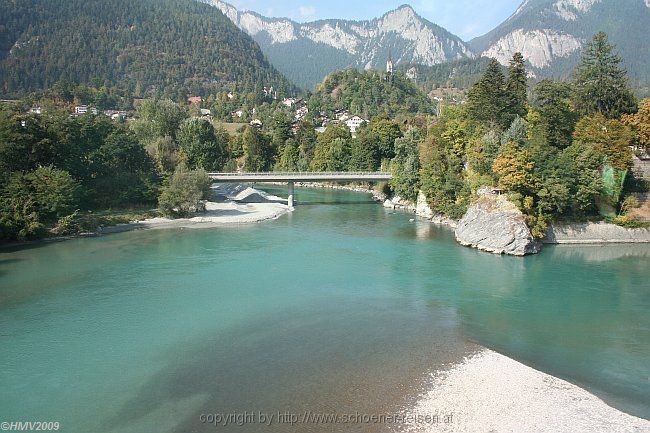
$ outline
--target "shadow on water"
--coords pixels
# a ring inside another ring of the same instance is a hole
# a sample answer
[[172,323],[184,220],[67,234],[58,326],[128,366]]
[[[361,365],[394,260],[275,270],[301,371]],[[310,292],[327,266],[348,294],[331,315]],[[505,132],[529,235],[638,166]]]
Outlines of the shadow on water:
[[[101,424],[106,430],[129,431],[132,426],[155,417],[162,407],[200,395],[205,397],[171,432],[204,431],[207,426],[200,422],[200,415],[249,411],[302,413],[306,411],[331,413],[396,413],[417,394],[413,388],[424,381],[431,368],[455,362],[477,349],[474,345],[461,342],[456,329],[444,325],[454,313],[440,307],[429,306],[418,319],[402,314],[382,302],[369,305],[364,304],[321,306],[301,311],[286,310],[272,319],[264,319],[189,343],[182,351],[193,356],[178,357],[141,386],[134,398],[126,402],[116,414]],[[251,432],[277,432],[292,431],[285,425],[276,423],[269,427],[255,423],[241,426],[220,427],[220,431]],[[311,425],[309,431],[350,431],[351,425]],[[385,431],[386,425],[366,426],[354,425],[355,431]],[[397,342],[388,346],[384,344],[387,339]],[[376,314],[385,317],[377,324]]]

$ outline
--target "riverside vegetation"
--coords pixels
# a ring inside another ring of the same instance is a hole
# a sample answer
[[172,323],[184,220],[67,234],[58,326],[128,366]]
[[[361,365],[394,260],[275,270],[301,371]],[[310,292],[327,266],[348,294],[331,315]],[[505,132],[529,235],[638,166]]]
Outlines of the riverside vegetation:
[[[605,34],[597,34],[586,48],[571,84],[543,79],[529,90],[523,56],[515,54],[505,75],[496,61],[490,61],[480,79],[469,89],[467,104],[445,106],[438,117],[431,115],[433,103],[400,73],[342,71],[326,79],[316,94],[306,96],[311,113],[300,122],[293,122],[289,110],[276,100],[268,99],[256,108],[264,126],[257,128],[242,124],[241,133],[232,135],[199,115],[198,108],[164,98],[164,94],[140,103],[131,122],[117,122],[100,115],[69,116],[72,104],[80,102],[78,87],[70,91],[57,85],[29,98],[44,107],[44,114],[25,114],[25,104],[4,105],[0,111],[0,167],[1,171],[0,236],[3,240],[28,239],[94,229],[91,225],[110,222],[107,211],[111,210],[114,220],[149,216],[156,205],[166,214],[182,216],[201,208],[201,201],[209,197],[206,171],[316,170],[321,171],[390,169],[395,176],[389,185],[379,185],[388,192],[414,202],[420,189],[425,193],[432,210],[456,219],[461,217],[481,185],[499,186],[525,215],[534,237],[542,237],[550,220],[599,218],[599,211],[607,210],[610,220],[629,227],[642,224],[624,215],[635,207],[634,193],[647,190],[647,185],[631,171],[632,148],[648,151],[650,123],[650,100],[638,104],[627,84],[626,74]],[[369,123],[358,129],[354,137],[344,125],[329,125],[323,133],[315,133],[315,113],[337,109],[360,110],[370,117]]]

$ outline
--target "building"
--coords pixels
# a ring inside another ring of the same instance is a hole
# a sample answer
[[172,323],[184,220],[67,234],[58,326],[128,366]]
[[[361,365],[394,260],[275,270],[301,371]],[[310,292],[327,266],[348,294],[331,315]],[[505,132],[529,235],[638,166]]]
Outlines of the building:
[[75,105],[75,110],[74,114],[77,115],[83,115],[88,113],[89,112],[94,115],[98,114],[97,108],[93,107],[90,107],[86,105],[77,105],[76,107]]
[[42,114],[42,109],[39,105],[39,107],[34,107],[30,108],[28,112],[31,114],[36,114],[38,115]]
[[209,109],[201,108],[200,111],[201,116],[211,116],[211,110]]
[[125,119],[127,115],[127,111],[117,110],[108,110],[104,111],[104,114],[109,117],[113,120],[118,120]]
[[202,98],[199,96],[192,96],[188,97],[188,102],[192,103],[193,104],[202,102]]
[[298,98],[284,98],[282,102],[284,105],[290,108],[302,102],[302,99]]
[[260,129],[262,128],[263,124],[261,120],[259,119],[254,119],[250,121],[250,125],[255,128]]
[[389,56],[387,60],[386,69],[386,71],[388,74],[392,74],[394,70],[394,66],[391,55],[389,53]]
[[350,117],[350,115],[348,111],[343,109],[339,109],[334,112],[334,116],[335,120],[342,122],[347,121]]
[[239,109],[232,112],[231,113],[231,117],[234,118],[242,118],[244,113],[242,109]]
[[368,122],[359,116],[355,115],[351,117],[346,121],[345,122],[351,133],[354,134],[359,127],[364,124]]
[[307,107],[306,106],[302,106],[296,110],[295,116],[294,116],[296,120],[301,120],[307,115],[309,111]]

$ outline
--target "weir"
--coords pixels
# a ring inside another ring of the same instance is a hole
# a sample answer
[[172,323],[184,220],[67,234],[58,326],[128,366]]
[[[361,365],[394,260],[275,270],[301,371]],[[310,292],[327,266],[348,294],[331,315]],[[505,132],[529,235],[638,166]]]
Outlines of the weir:
[[391,172],[253,172],[223,173],[213,172],[208,174],[213,182],[222,183],[239,182],[243,183],[254,182],[287,182],[288,186],[288,206],[294,207],[294,186],[295,182],[339,182],[343,183],[354,182],[368,182],[387,181],[392,178]]

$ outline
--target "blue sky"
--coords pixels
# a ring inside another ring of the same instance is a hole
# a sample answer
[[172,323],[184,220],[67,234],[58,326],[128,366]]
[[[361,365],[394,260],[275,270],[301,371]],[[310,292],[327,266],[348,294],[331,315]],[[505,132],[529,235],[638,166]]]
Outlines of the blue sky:
[[329,18],[337,18],[358,20],[379,17],[384,13],[405,3],[409,4],[415,9],[417,13],[430,21],[439,25],[466,40],[483,34],[490,30],[511,15],[520,4],[522,0],[414,0],[410,1],[400,0],[297,0],[224,0],[240,9],[252,10],[266,16],[277,17],[287,17],[300,22]]

